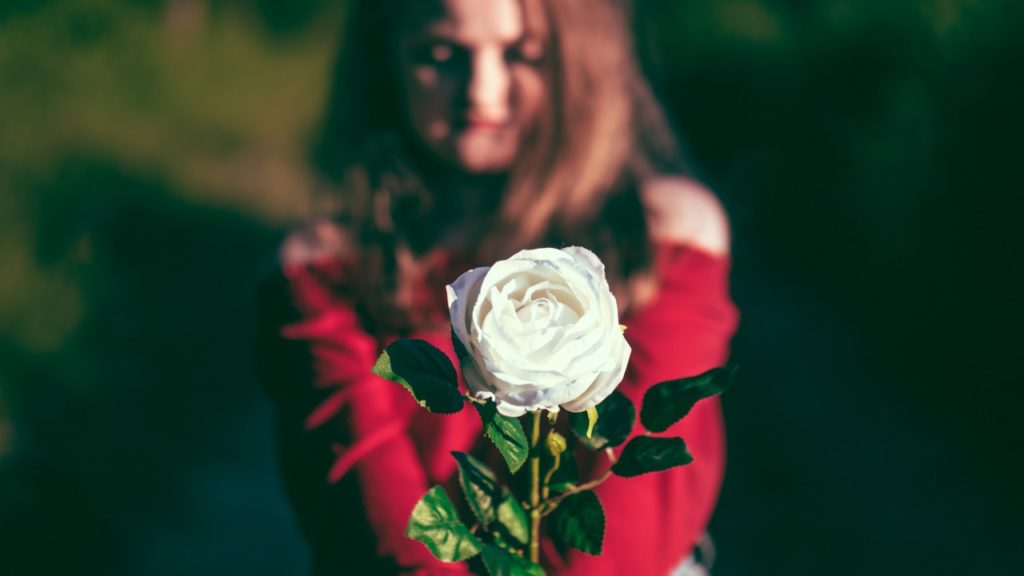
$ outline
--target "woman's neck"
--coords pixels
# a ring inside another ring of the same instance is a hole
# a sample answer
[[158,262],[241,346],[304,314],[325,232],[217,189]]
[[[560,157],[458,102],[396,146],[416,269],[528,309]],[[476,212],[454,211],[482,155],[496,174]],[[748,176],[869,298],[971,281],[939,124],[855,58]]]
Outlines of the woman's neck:
[[442,172],[433,174],[427,184],[438,203],[438,208],[450,216],[449,223],[441,240],[442,247],[460,250],[469,249],[480,242],[485,234],[494,225],[494,219],[500,208],[500,203],[507,180],[506,174],[469,174],[455,170],[446,170]]

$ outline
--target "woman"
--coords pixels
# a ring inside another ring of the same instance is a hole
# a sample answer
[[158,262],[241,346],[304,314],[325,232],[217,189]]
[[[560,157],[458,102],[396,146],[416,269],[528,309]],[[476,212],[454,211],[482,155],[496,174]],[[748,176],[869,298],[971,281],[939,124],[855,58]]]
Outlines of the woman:
[[[582,245],[596,251],[605,263],[634,354],[621,389],[637,403],[648,386],[666,379],[700,372],[724,362],[737,315],[727,293],[728,231],[725,215],[714,196],[684,175],[673,138],[637,64],[621,0],[370,0],[354,4],[316,160],[328,184],[339,190],[337,212],[289,235],[280,251],[282,275],[268,292],[267,382],[279,407],[283,467],[294,506],[313,546],[317,574],[451,573],[467,567],[436,562],[426,548],[402,535],[413,505],[433,483],[451,486],[456,467],[450,451],[486,450],[474,410],[442,417],[423,412],[401,388],[370,375],[370,367],[384,345],[399,335],[426,339],[452,355],[444,289],[459,273],[532,246]],[[689,466],[630,479],[612,478],[598,489],[608,517],[604,553],[598,558],[542,545],[548,574],[666,575],[684,565],[705,528],[720,486],[724,457],[724,437],[718,400],[707,400],[669,433],[684,435],[696,461]]]

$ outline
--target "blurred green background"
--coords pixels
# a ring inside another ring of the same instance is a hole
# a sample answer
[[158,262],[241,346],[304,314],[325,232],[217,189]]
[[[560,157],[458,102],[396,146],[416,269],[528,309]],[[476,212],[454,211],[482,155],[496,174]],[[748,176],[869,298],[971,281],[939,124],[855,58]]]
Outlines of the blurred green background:
[[[1022,287],[1019,183],[1024,8],[1011,0],[638,0],[639,48],[703,178],[721,195],[734,226],[734,294],[744,315],[733,353],[743,372],[726,399],[731,464],[712,530],[720,549],[715,574],[1012,574],[1024,505],[1015,471],[1024,452],[1017,427]],[[343,3],[320,0],[137,0],[3,0],[0,4],[0,574],[292,574],[307,571],[309,557],[277,479],[270,405],[259,389],[253,350],[256,306],[253,291],[283,230],[310,212],[314,183],[306,163],[341,29]]]

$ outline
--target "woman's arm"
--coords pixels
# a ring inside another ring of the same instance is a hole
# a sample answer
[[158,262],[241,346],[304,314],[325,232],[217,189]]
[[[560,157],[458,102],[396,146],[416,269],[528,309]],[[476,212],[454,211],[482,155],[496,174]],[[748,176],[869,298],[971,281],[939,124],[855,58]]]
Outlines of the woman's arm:
[[[712,194],[687,180],[669,180],[644,190],[657,250],[658,291],[648,306],[624,321],[633,351],[627,376],[619,388],[640,408],[644,392],[652,385],[665,380],[695,375],[725,363],[738,316],[728,290],[728,227],[724,212]],[[695,460],[687,466],[632,478],[613,477],[597,488],[607,513],[604,552],[600,558],[573,552],[568,559],[565,574],[662,576],[684,559],[705,530],[716,501],[724,469],[724,431],[719,402],[717,398],[700,401],[684,420],[658,436],[682,436]],[[638,423],[633,434],[642,432]]]
[[712,192],[694,180],[678,177],[657,177],[646,182],[641,191],[642,199],[649,216],[648,221],[651,236],[657,243],[686,245],[719,257],[729,257],[731,236],[727,215],[721,204]]
[[312,542],[319,570],[349,572],[372,566],[375,573],[464,573],[463,566],[439,563],[422,545],[403,536],[413,506],[428,489],[428,478],[408,429],[414,404],[400,388],[371,374],[370,370],[379,352],[379,341],[363,329],[346,282],[351,254],[345,234],[333,224],[319,223],[291,235],[281,247],[280,274],[268,284],[263,296],[267,326],[264,332],[263,355],[265,381],[277,405],[284,472],[303,527]]

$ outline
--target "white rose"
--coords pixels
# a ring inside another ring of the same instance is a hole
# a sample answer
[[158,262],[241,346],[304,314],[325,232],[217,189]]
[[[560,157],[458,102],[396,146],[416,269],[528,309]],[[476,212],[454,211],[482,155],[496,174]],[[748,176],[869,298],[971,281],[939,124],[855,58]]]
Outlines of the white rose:
[[500,414],[513,417],[540,409],[555,411],[562,407],[571,412],[583,412],[603,401],[622,380],[631,351],[619,325],[617,304],[605,277],[603,264],[593,252],[581,247],[551,248],[524,250],[492,266],[468,270],[446,289],[453,331],[468,353],[461,360],[463,374],[470,391],[477,399],[495,401]]

